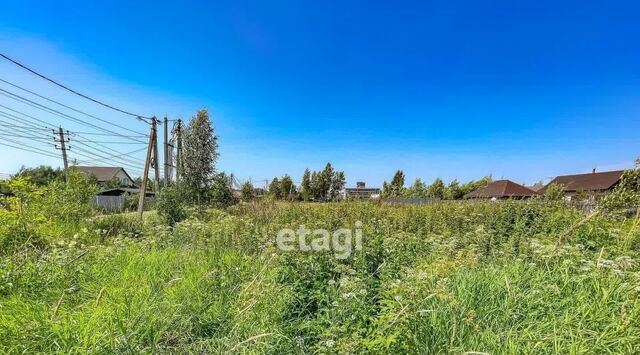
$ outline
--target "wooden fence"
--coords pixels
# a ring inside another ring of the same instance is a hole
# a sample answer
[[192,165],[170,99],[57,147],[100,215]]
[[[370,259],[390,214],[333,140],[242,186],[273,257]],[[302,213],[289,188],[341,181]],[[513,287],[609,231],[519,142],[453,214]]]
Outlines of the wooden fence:
[[109,212],[119,212],[125,210],[125,205],[126,199],[125,195],[115,196],[108,196],[98,195],[93,198],[93,204],[97,209]]

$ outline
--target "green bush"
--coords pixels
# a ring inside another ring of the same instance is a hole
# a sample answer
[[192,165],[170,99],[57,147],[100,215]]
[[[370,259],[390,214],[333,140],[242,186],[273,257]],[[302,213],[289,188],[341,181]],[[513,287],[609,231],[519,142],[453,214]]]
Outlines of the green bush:
[[101,241],[103,241],[107,238],[110,238],[118,236],[133,237],[139,237],[143,235],[143,225],[134,215],[122,214],[112,214],[114,215],[109,215],[98,217],[92,221],[91,229],[98,231]]
[[158,213],[168,225],[172,226],[183,220],[187,217],[184,200],[181,191],[176,186],[170,186],[162,189],[156,200],[156,208]]

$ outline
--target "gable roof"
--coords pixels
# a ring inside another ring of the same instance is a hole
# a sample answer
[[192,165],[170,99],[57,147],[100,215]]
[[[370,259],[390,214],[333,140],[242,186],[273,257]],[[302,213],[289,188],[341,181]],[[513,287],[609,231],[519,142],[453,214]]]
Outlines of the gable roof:
[[99,182],[103,182],[108,181],[112,179],[121,171],[127,176],[129,180],[133,183],[134,181],[128,173],[121,167],[110,167],[88,166],[75,166],[75,168],[84,173],[90,175],[94,175]]
[[540,191],[540,193],[544,193],[551,183],[564,185],[565,191],[569,192],[584,191],[595,191],[608,190],[618,183],[624,171],[625,170],[616,170],[618,171],[599,172],[583,174],[559,176],[555,178]]
[[539,195],[536,192],[526,187],[509,180],[497,180],[487,185],[486,187],[475,190],[465,195],[464,198],[491,198],[520,197],[529,197]]

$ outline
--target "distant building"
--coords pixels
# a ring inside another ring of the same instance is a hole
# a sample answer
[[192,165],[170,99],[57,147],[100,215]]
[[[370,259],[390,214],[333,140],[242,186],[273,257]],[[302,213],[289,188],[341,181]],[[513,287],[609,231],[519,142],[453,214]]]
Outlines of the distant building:
[[539,192],[545,185],[541,182],[539,182],[535,184],[530,186],[524,186],[536,192]]
[[472,191],[464,196],[465,199],[490,199],[494,200],[501,199],[527,199],[538,195],[538,193],[524,186],[508,180],[498,180],[492,182],[485,187]]
[[351,199],[376,199],[380,197],[380,192],[381,192],[380,188],[367,188],[365,182],[358,181],[355,188],[345,188],[342,192],[342,198],[346,200]]
[[97,180],[98,184],[105,184],[115,179],[119,180],[121,186],[135,186],[134,180],[131,177],[122,167],[111,167],[89,166],[75,166],[75,168],[84,173],[90,176],[94,176]]
[[570,199],[577,194],[584,193],[594,197],[605,195],[611,192],[620,181],[624,170],[601,172],[596,172],[595,169],[591,173],[571,175],[559,176],[555,178],[539,191],[543,195],[551,184],[560,184],[564,186],[565,190],[565,195]]

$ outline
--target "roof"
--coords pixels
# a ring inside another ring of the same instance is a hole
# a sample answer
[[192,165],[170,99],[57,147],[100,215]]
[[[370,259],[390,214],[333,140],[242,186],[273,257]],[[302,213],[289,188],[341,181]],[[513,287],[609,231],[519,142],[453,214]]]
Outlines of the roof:
[[[116,187],[118,188],[105,189],[98,192],[97,195],[109,195],[110,193],[119,192],[125,192],[129,193],[136,194],[140,193],[140,188],[139,188],[138,188]],[[156,194],[154,193],[156,192],[147,190],[144,195],[151,196]]]
[[536,192],[526,187],[509,180],[497,180],[487,185],[486,187],[475,190],[465,195],[464,198],[491,198],[520,197],[529,197],[539,195]]
[[540,193],[544,193],[550,184],[559,184],[564,185],[566,192],[587,191],[595,191],[608,190],[618,183],[624,171],[625,170],[619,170],[615,171],[601,172],[583,174],[559,176],[555,178],[540,191]]
[[539,182],[533,185],[529,186],[524,186],[536,192],[539,192],[545,185],[543,183]]
[[108,181],[112,179],[122,170],[132,183],[134,181],[128,173],[121,167],[111,167],[89,166],[75,166],[78,170],[85,173],[89,175],[94,175],[97,179],[100,182],[104,181]]
[[380,190],[380,188],[361,188],[355,187],[351,188],[347,187],[349,188],[345,188],[345,191],[352,192],[379,192]]

